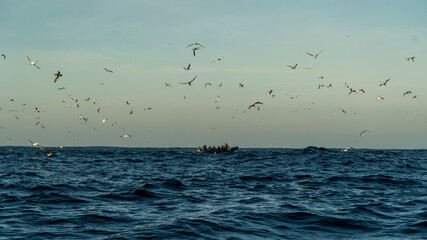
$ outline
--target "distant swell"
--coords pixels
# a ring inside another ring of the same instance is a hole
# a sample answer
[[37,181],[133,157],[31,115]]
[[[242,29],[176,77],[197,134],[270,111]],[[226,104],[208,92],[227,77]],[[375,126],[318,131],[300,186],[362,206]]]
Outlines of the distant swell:
[[426,188],[427,150],[381,150],[351,149],[346,152],[336,149],[309,147],[302,149],[241,149],[230,154],[197,154],[194,149],[178,148],[169,149],[92,147],[56,149],[56,156],[48,157],[36,153],[40,150],[29,147],[17,147],[11,152],[8,147],[0,147],[0,239],[267,239],[424,239],[427,234],[427,209]]

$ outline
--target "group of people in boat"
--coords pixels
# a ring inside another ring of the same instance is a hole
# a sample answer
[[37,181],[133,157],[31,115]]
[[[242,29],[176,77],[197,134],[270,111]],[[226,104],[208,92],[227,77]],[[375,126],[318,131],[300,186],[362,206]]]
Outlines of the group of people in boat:
[[206,153],[215,153],[226,152],[231,150],[230,146],[226,143],[224,145],[218,146],[211,146],[207,147],[206,145],[203,146],[198,148],[197,152]]

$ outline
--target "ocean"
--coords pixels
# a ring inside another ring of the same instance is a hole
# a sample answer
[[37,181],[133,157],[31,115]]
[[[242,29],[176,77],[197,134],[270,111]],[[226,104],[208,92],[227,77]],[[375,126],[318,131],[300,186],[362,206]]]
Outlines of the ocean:
[[386,150],[350,149],[346,152],[336,149],[309,147],[302,149],[240,149],[233,153],[210,154],[196,153],[194,148],[126,148],[104,147],[67,147],[56,150],[50,158],[39,152],[38,148],[24,147],[0,147],[0,239],[267,239],[427,239],[427,150]]

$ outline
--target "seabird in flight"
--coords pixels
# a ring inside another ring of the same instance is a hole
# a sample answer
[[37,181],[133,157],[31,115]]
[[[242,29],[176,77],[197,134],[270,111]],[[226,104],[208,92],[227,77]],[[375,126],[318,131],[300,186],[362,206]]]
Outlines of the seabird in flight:
[[189,65],[187,67],[183,67],[183,68],[185,71],[192,70],[190,68],[191,64],[187,64]]
[[267,90],[270,95],[272,94],[273,90],[271,89],[269,89]]
[[1,54],[1,55],[4,59],[5,61],[6,59],[6,55],[5,54]]
[[[249,106],[248,109],[250,109],[252,107],[256,107],[257,104],[262,104],[264,103],[258,101],[254,103]],[[259,110],[259,109],[258,108],[258,110]]]
[[101,125],[105,124],[105,123],[108,119],[109,118],[104,118],[101,123],[103,124]]
[[166,87],[167,88],[171,88],[171,85],[169,83],[165,83]]
[[192,49],[193,53],[193,57],[194,56],[196,55],[195,51],[201,49],[197,47]]
[[187,46],[187,48],[191,46],[196,46],[196,45],[200,46],[204,48],[204,46],[199,43],[195,42],[190,44]]
[[30,61],[30,65],[32,65],[39,69],[40,69],[36,64],[39,62],[37,61],[38,62],[33,62],[27,55],[27,59]]
[[179,83],[182,84],[186,84],[190,86],[191,86],[191,83],[197,78],[197,74],[192,80],[185,83]]
[[215,60],[211,62],[221,61],[222,59],[223,57],[224,59],[224,56],[220,58],[215,59],[217,60]]
[[107,72],[113,73],[113,71],[106,68],[103,69]]
[[288,67],[290,67],[292,69],[296,69],[297,65],[296,63],[294,66],[288,65]]
[[416,62],[413,60],[417,57],[413,56],[405,59],[408,61],[411,60],[414,62]]
[[39,146],[39,143],[35,142],[33,142],[30,138],[29,141],[32,145],[33,147],[38,146]]
[[57,91],[61,90],[65,90],[67,88],[63,87],[61,87],[57,89],[59,90]]
[[384,98],[380,96],[379,96],[375,99],[378,100],[383,100]]
[[241,83],[239,83],[239,87],[242,88],[245,86]]
[[368,130],[364,130],[360,132],[360,136],[362,136],[362,134],[370,132]]
[[122,138],[129,138],[132,136],[129,134],[125,134],[120,136]]
[[320,51],[320,52],[316,54],[312,54],[307,52],[305,53],[307,54],[313,57],[313,58],[317,58],[323,51],[324,50]]
[[55,74],[53,74],[57,77],[54,79],[54,83],[56,83],[57,80],[61,77],[62,77],[62,73],[61,75],[60,71],[56,71],[58,72]]
[[212,86],[212,84],[208,82],[209,83],[205,83],[205,87],[208,85]]
[[146,107],[145,106],[144,111],[151,110],[153,109],[150,107]]
[[357,90],[353,90],[351,87],[350,90],[349,95],[354,92],[354,93],[358,93],[361,92],[365,93],[366,92],[362,89]]
[[412,92],[410,91],[405,91],[407,92],[403,93],[403,97],[406,97],[404,96],[408,94],[412,94]]
[[386,86],[387,82],[391,79],[390,78],[386,80],[385,81],[380,83],[379,86],[379,87],[384,86]]

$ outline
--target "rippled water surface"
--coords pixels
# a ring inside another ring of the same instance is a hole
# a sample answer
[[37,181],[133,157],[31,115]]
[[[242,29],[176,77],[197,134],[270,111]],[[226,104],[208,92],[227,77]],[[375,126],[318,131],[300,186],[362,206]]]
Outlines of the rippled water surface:
[[98,148],[66,148],[57,150],[53,156],[49,157],[39,153],[37,148],[17,147],[0,147],[0,239],[143,239],[147,238],[180,239],[427,239],[427,150],[351,150],[343,153],[338,149],[308,148],[304,149],[240,149],[236,152],[213,155],[194,153],[196,149]]

